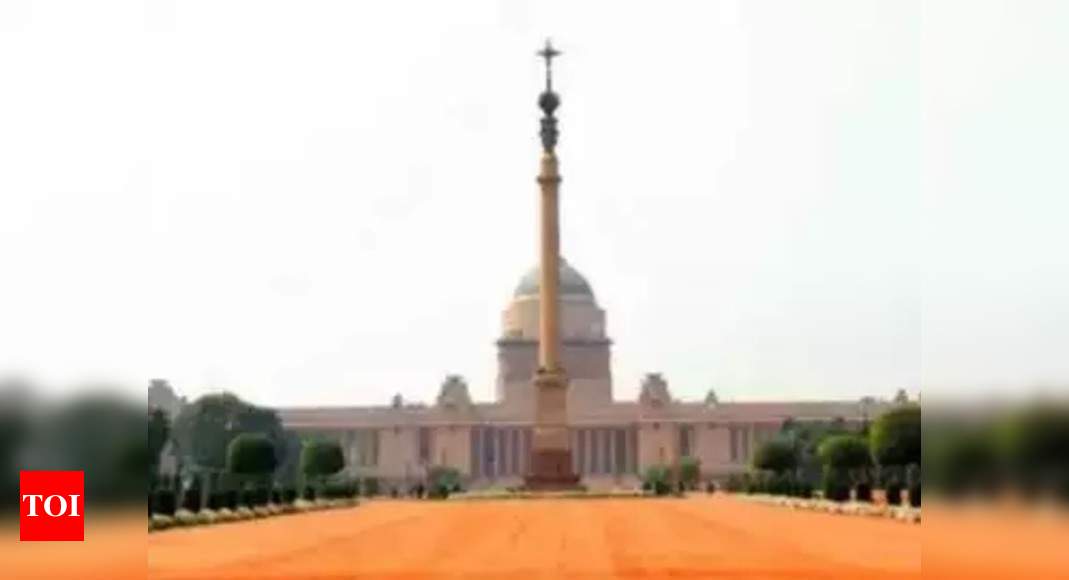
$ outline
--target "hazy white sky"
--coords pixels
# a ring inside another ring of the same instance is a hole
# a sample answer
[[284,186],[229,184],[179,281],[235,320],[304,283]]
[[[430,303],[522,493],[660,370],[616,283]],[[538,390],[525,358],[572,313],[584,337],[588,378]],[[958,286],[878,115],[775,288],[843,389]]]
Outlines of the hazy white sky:
[[609,318],[617,397],[632,398],[644,371],[663,371],[675,395],[693,399],[714,385],[724,400],[890,396],[898,387],[953,390],[1069,383],[1069,162],[1068,3],[1052,1],[904,1],[490,2],[44,1],[6,0],[0,4],[0,372],[24,373],[60,386],[78,380],[114,380],[141,392],[150,377],[165,377],[188,396],[223,387],[265,404],[376,404],[397,393],[429,401],[446,373],[464,374],[477,399],[491,398],[501,310],[536,255],[537,95],[543,74],[533,53],[547,35],[566,53],[560,60],[563,253],[590,281]]

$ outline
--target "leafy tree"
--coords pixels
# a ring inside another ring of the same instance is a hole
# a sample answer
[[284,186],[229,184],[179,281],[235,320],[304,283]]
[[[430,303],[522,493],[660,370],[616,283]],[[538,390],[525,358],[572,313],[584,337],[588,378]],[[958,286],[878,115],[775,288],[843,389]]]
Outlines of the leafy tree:
[[917,405],[909,404],[889,411],[877,418],[871,429],[870,438],[871,454],[880,466],[904,466],[921,463],[921,408]]
[[234,438],[228,446],[227,461],[227,470],[231,473],[248,476],[266,476],[273,473],[278,464],[275,445],[268,437],[262,434],[244,433]]
[[300,457],[300,472],[308,479],[315,481],[321,481],[327,477],[341,471],[345,465],[344,453],[338,441],[318,439],[313,439],[304,442]]
[[161,409],[154,409],[149,413],[148,422],[147,438],[149,459],[149,476],[150,486],[154,486],[159,470],[160,456],[170,434],[170,422],[166,414]]
[[175,419],[172,430],[174,438],[185,457],[186,463],[199,470],[221,472],[226,468],[228,447],[233,439],[243,433],[260,433],[266,436],[276,448],[276,457],[283,457],[285,449],[283,428],[274,410],[256,407],[229,393],[222,393],[203,396],[181,410]]
[[792,444],[796,452],[797,462],[796,470],[801,480],[816,484],[821,480],[823,469],[818,453],[819,445],[827,438],[835,435],[850,434],[842,421],[800,421],[789,418],[784,423],[781,429],[780,438],[787,440]]
[[[855,435],[835,435],[824,440],[818,448],[818,454],[824,466],[823,484],[825,498],[835,501],[845,501],[849,499],[851,475],[858,474],[857,480],[866,485],[868,469],[871,465],[869,446],[863,437]],[[870,491],[868,495],[871,500]]]
[[781,438],[777,438],[764,442],[755,452],[752,462],[754,468],[759,470],[770,471],[777,474],[781,474],[791,472],[797,467],[798,459],[795,446],[791,441]]
[[679,469],[680,480],[684,487],[691,490],[696,489],[701,476],[701,465],[699,459],[691,457],[685,457],[680,460]]
[[868,468],[871,464],[871,458],[868,446],[863,438],[855,435],[837,435],[825,439],[819,447],[818,454],[826,469],[844,472]]

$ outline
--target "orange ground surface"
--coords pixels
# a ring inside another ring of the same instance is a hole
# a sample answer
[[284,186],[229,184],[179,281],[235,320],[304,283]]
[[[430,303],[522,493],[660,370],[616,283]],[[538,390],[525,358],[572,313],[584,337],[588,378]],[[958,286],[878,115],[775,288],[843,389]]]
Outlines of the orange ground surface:
[[827,515],[751,504],[725,497],[685,499],[554,500],[442,502],[378,501],[350,509],[151,534],[148,540],[148,570],[150,579],[349,579],[378,578],[386,579],[685,578],[851,579],[920,578],[921,563],[921,526],[878,519]]

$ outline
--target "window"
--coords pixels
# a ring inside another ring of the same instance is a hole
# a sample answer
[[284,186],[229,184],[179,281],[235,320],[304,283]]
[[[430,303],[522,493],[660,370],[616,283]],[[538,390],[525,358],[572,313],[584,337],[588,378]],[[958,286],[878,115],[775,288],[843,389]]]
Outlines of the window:
[[688,425],[683,425],[679,427],[679,445],[678,443],[679,453],[681,458],[693,456],[693,437],[694,431],[692,426]]
[[473,427],[470,431],[470,471],[473,477],[478,478],[482,476],[481,462],[482,452],[480,435],[482,430],[477,427]]
[[627,469],[627,432],[623,429],[614,429],[615,443],[615,459],[614,473],[619,474],[624,473]]
[[731,462],[736,463],[738,462],[738,431],[736,427],[729,427],[730,447],[730,456]]
[[578,473],[587,473],[586,450],[587,430],[581,428],[577,433],[576,457],[578,464]]
[[421,427],[419,430],[419,439],[418,443],[419,447],[418,452],[419,453],[418,457],[420,464],[426,464],[430,462],[431,458],[431,429],[426,427]]

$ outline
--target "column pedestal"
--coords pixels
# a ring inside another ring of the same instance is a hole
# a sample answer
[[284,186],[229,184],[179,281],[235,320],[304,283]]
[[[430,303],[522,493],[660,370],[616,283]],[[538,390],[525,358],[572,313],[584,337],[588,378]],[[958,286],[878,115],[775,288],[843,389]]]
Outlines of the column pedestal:
[[532,386],[535,390],[536,404],[536,419],[533,436],[529,470],[525,477],[525,489],[535,491],[557,491],[578,489],[579,477],[574,471],[573,466],[569,432],[567,424],[567,389],[568,381],[564,373],[540,370],[534,379]]

